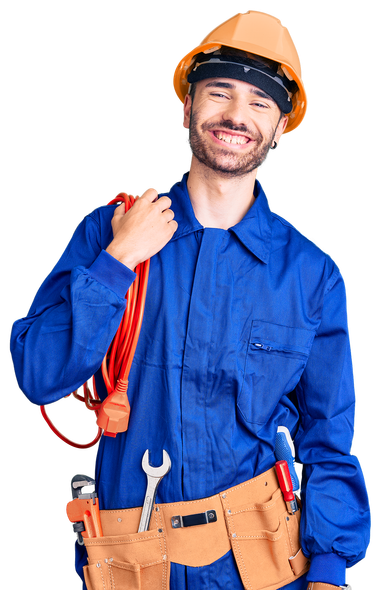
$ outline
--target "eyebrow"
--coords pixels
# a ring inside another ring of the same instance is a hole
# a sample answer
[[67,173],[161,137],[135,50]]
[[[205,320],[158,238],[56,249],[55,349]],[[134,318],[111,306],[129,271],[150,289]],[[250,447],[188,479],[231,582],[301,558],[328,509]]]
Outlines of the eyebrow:
[[[234,84],[227,82],[213,81],[206,84],[206,88],[210,87],[230,89],[234,89],[236,88]],[[251,93],[260,97],[263,98],[270,100],[274,102],[274,101],[271,96],[256,87],[252,87],[250,90]]]

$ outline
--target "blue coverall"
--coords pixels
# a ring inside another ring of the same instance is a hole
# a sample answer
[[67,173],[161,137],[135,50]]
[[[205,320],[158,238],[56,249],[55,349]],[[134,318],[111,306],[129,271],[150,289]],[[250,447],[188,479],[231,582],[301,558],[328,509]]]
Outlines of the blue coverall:
[[[286,221],[271,212],[260,184],[256,182],[255,202],[242,221],[228,230],[201,227],[194,215],[187,189],[186,176],[169,191],[178,229],[168,244],[151,259],[146,304],[141,332],[129,379],[130,423],[128,431],[114,438],[102,437],[97,457],[96,479],[101,508],[122,508],[142,506],[147,479],[141,468],[142,454],[149,448],[154,466],[162,463],[162,449],[168,450],[173,467],[159,488],[157,502],[171,502],[206,497],[258,475],[273,466],[275,436],[278,425],[287,426],[294,438],[298,461],[303,463],[301,536],[304,552],[313,559],[308,579],[336,584],[345,583],[345,570],[364,556],[369,537],[369,506],[359,462],[350,454],[354,416],[354,392],[343,280],[335,263]],[[61,259],[40,288],[27,317],[15,322],[12,337],[12,350],[19,386],[35,404],[48,404],[72,392],[97,372],[98,393],[105,395],[99,367],[120,322],[125,305],[124,295],[136,275],[104,251],[112,239],[111,220],[115,206],[105,206],[94,211],[79,225]],[[242,589],[232,553],[207,567],[193,568],[172,564],[171,589]],[[85,562],[85,554],[78,553],[78,570]]]

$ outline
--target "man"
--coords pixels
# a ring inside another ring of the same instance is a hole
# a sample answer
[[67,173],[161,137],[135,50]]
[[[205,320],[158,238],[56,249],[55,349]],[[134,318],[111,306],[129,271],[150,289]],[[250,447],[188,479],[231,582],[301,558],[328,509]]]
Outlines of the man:
[[[123,316],[126,291],[134,279],[136,265],[151,257],[145,313],[131,372],[128,396],[132,410],[128,430],[114,438],[102,437],[95,472],[105,537],[85,541],[87,550],[78,546],[78,572],[84,572],[88,589],[110,588],[239,589],[272,590],[276,588],[327,590],[345,585],[345,570],[364,556],[368,541],[369,511],[360,465],[350,453],[353,425],[353,386],[343,281],[335,263],[279,216],[272,214],[261,186],[255,182],[256,170],[284,133],[295,128],[304,117],[306,102],[296,51],[286,29],[274,17],[252,12],[234,17],[219,27],[179,63],[175,76],[175,89],[184,103],[184,127],[189,128],[192,157],[190,172],[164,196],[149,188],[126,214],[123,206],[98,208],[80,224],[62,257],[39,291],[27,318],[15,323],[12,344],[16,372],[21,388],[34,403],[45,404],[67,395],[96,372],[97,390],[105,398],[99,367]],[[286,426],[294,438],[298,461],[303,463],[301,537],[299,543],[299,509],[286,507],[274,471],[277,428]],[[147,480],[140,463],[145,450],[149,448],[153,465],[161,465],[165,448],[173,466],[160,485],[149,531],[136,533]]]

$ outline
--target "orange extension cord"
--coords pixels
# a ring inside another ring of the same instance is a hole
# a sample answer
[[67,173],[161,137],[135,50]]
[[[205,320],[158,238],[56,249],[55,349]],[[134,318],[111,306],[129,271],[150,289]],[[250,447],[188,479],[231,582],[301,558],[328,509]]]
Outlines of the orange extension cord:
[[[53,424],[47,415],[45,407],[41,406],[42,415],[53,432],[62,440],[71,446],[81,449],[90,448],[98,442],[103,430],[105,435],[115,437],[117,433],[126,431],[128,426],[130,407],[127,396],[128,379],[142,323],[147,288],[150,260],[146,260],[138,265],[135,269],[137,276],[126,295],[127,302],[125,311],[116,334],[103,361],[101,368],[108,395],[102,403],[96,390],[95,377],[93,377],[93,395],[86,382],[83,386],[84,396],[79,395],[76,390],[72,395],[84,403],[87,408],[94,411],[97,417],[98,433],[94,440],[86,444],[75,443],[63,435]],[[135,201],[134,197],[121,192],[109,205],[125,202],[125,213],[129,210]]]

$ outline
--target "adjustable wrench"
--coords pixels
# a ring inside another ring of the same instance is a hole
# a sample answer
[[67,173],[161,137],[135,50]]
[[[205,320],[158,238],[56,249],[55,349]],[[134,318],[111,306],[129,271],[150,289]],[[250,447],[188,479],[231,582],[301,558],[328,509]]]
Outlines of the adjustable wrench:
[[148,530],[157,490],[159,484],[164,475],[168,473],[171,467],[171,461],[167,452],[163,449],[163,464],[159,467],[154,467],[149,464],[149,450],[146,450],[142,459],[142,467],[147,475],[147,487],[144,501],[141,516],[138,532],[142,532]]

